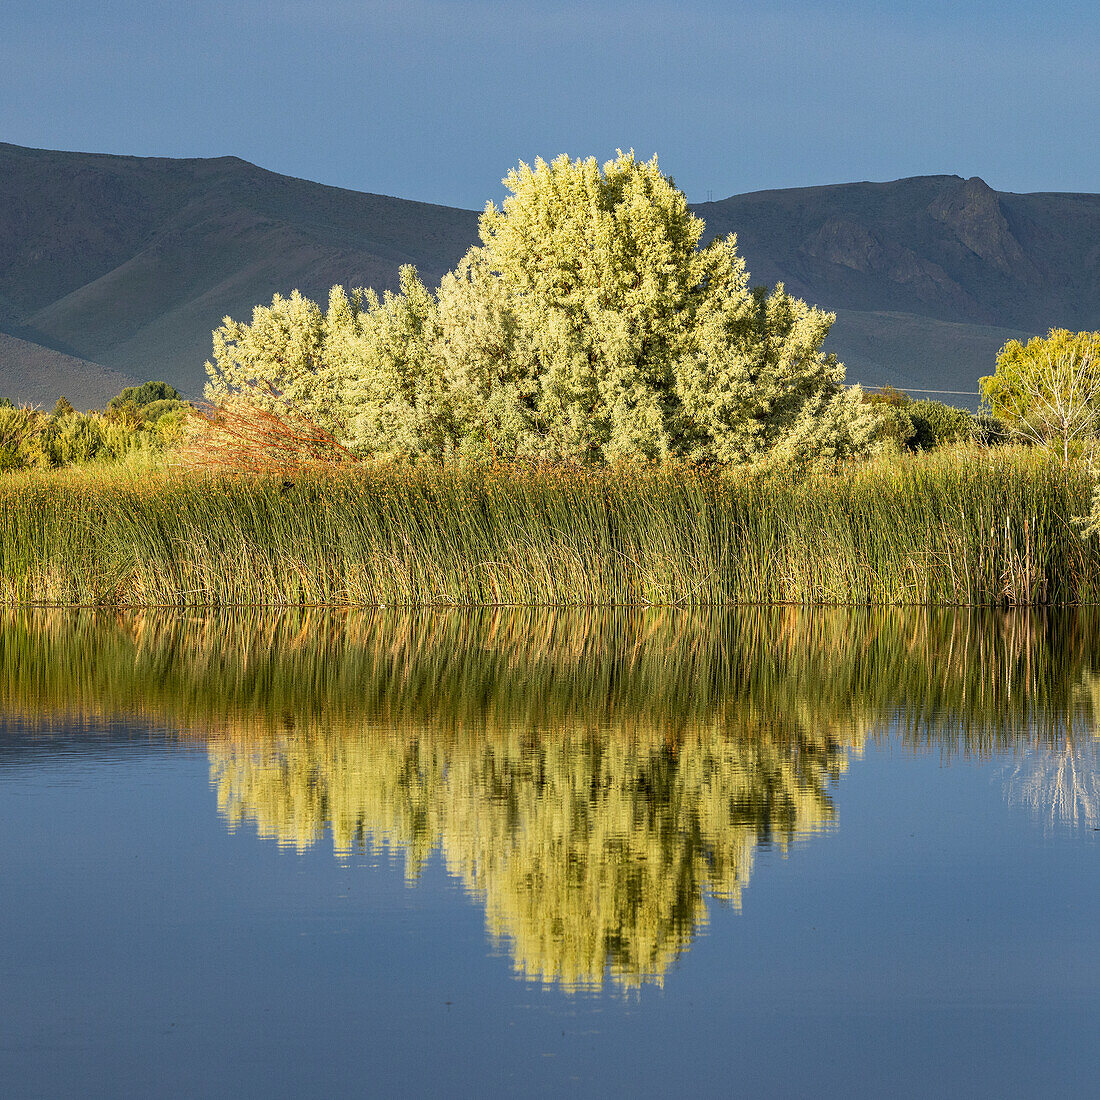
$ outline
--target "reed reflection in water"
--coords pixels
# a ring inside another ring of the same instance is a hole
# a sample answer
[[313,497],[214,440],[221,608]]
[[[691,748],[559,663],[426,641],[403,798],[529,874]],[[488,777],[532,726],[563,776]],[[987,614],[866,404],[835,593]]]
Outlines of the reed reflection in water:
[[178,727],[206,742],[220,811],[233,828],[244,823],[288,846],[307,847],[330,833],[338,854],[375,849],[403,853],[410,881],[438,849],[451,873],[485,905],[490,935],[508,947],[520,974],[569,987],[658,981],[704,923],[709,899],[738,905],[760,848],[786,848],[836,821],[831,790],[867,739],[895,735],[914,749],[981,757],[1013,753],[1009,795],[1072,825],[1096,822],[1099,617],[1087,614],[765,609],[704,614],[670,609],[595,611],[495,610],[472,614],[295,612],[282,615],[180,617],[8,612],[0,629],[4,713],[102,720],[123,715]]

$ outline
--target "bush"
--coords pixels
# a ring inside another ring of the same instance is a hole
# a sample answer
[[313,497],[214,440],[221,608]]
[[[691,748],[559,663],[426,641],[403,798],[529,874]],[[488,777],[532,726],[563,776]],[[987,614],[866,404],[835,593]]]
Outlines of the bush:
[[75,411],[66,399],[60,398],[49,415],[39,410],[0,403],[0,471],[30,468],[45,469],[127,459],[133,456],[157,454],[180,442],[184,434],[185,404],[173,398],[158,399],[142,407],[133,400],[115,400],[105,413]]
[[984,446],[996,446],[1008,443],[1012,439],[1013,434],[1008,424],[1002,419],[987,412],[981,412],[974,416],[974,441]]
[[57,465],[75,465],[88,463],[96,459],[104,450],[104,423],[99,416],[75,414],[69,417],[60,425],[54,440],[54,457]]
[[121,427],[126,430],[133,431],[139,430],[144,426],[145,420],[142,409],[132,400],[116,403],[116,398],[108,406],[103,415],[108,422]]
[[[182,442],[186,433],[185,428],[188,415],[185,405],[177,404],[175,408],[169,409],[160,413],[154,421],[150,421],[151,430],[160,448],[166,450]],[[146,407],[147,416],[153,406]]]
[[137,406],[141,409],[144,425],[152,427],[164,414],[184,409],[184,402],[174,399],[158,399],[147,404]]
[[167,401],[182,403],[182,395],[171,385],[162,381],[148,381],[140,386],[126,388],[118,395],[109,402],[108,410],[132,402],[139,408],[143,408],[156,402]]
[[872,401],[880,418],[880,425],[877,437],[883,452],[897,454],[904,449],[915,449],[910,445],[916,431],[906,404],[889,401]]
[[897,407],[908,406],[912,400],[908,394],[889,385],[885,385],[874,391],[864,391],[863,398],[865,402],[874,405],[883,405]]
[[975,416],[968,411],[933,400],[911,401],[905,408],[915,430],[908,444],[910,449],[932,450],[945,444],[968,441],[973,438],[975,429]]

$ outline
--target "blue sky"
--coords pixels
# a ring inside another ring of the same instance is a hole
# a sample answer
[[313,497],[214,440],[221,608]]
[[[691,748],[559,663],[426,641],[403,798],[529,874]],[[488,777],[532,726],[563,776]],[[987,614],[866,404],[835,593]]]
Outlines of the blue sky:
[[941,173],[979,175],[998,190],[1100,191],[1100,5],[1082,0],[959,0],[741,3],[595,0],[218,0],[7,0],[0,8],[0,140],[39,147],[165,156],[237,155],[277,171],[350,188],[474,208],[501,196],[500,178],[515,162],[564,153],[608,158],[619,147],[659,159],[693,202],[751,190]]

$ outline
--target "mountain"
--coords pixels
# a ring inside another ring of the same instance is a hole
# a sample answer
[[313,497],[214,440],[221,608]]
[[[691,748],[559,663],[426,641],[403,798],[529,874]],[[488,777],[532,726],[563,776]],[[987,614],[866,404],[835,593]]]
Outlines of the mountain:
[[135,379],[120,371],[0,331],[0,396],[10,397],[18,402],[51,409],[60,394],[65,394],[77,408],[102,408],[123,389],[135,384]]
[[[453,267],[476,238],[477,213],[328,187],[271,173],[235,158],[182,160],[55,152],[0,144],[0,333],[140,379],[164,379],[192,396],[201,394],[204,362],[211,354],[211,332],[226,314],[247,320],[254,306],[295,288],[323,302],[333,284],[397,288],[398,267],[412,262],[431,286]],[[35,360],[23,358],[19,344],[5,341],[0,352],[0,396],[33,401]],[[76,392],[86,368],[74,366],[71,387]]]
[[[200,394],[212,331],[226,314],[247,320],[254,305],[296,288],[323,303],[332,284],[395,289],[400,265],[414,263],[427,285],[435,285],[477,238],[477,213],[336,188],[278,175],[232,157],[186,160],[57,152],[0,145],[0,395],[50,404],[61,388],[77,403],[102,403],[100,390],[158,377],[193,395]],[[996,352],[1007,339],[1046,331],[1053,326],[1100,329],[1100,195],[998,193],[978,179],[931,175],[887,183],[865,183],[750,193],[695,207],[712,235],[736,232],[754,282],[784,282],[791,291],[838,314],[828,345],[848,365],[848,380],[903,388],[965,391],[946,399],[974,405],[977,377],[991,370]]]
[[978,178],[927,176],[886,183],[863,183],[751,193],[696,207],[710,234],[736,233],[754,282],[784,282],[792,293],[838,312],[830,343],[849,367],[849,376],[871,384],[973,390],[980,374],[990,373],[996,353],[1006,340],[1044,332],[1055,326],[1077,329],[1100,329],[1100,194],[999,194]]

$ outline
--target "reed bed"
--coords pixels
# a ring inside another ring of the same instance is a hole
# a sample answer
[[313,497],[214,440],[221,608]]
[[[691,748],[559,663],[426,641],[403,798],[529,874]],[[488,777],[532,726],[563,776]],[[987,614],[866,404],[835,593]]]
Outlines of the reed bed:
[[714,605],[731,603],[1041,605],[1095,603],[1100,592],[1100,551],[1082,537],[1072,518],[1087,511],[1092,479],[1084,464],[1064,464],[1033,449],[962,447],[862,464],[829,474],[778,470],[715,471],[688,467],[585,469],[563,466],[341,466],[286,475],[207,473],[195,470],[14,472],[0,479],[0,603],[11,604],[207,607],[239,605]]

